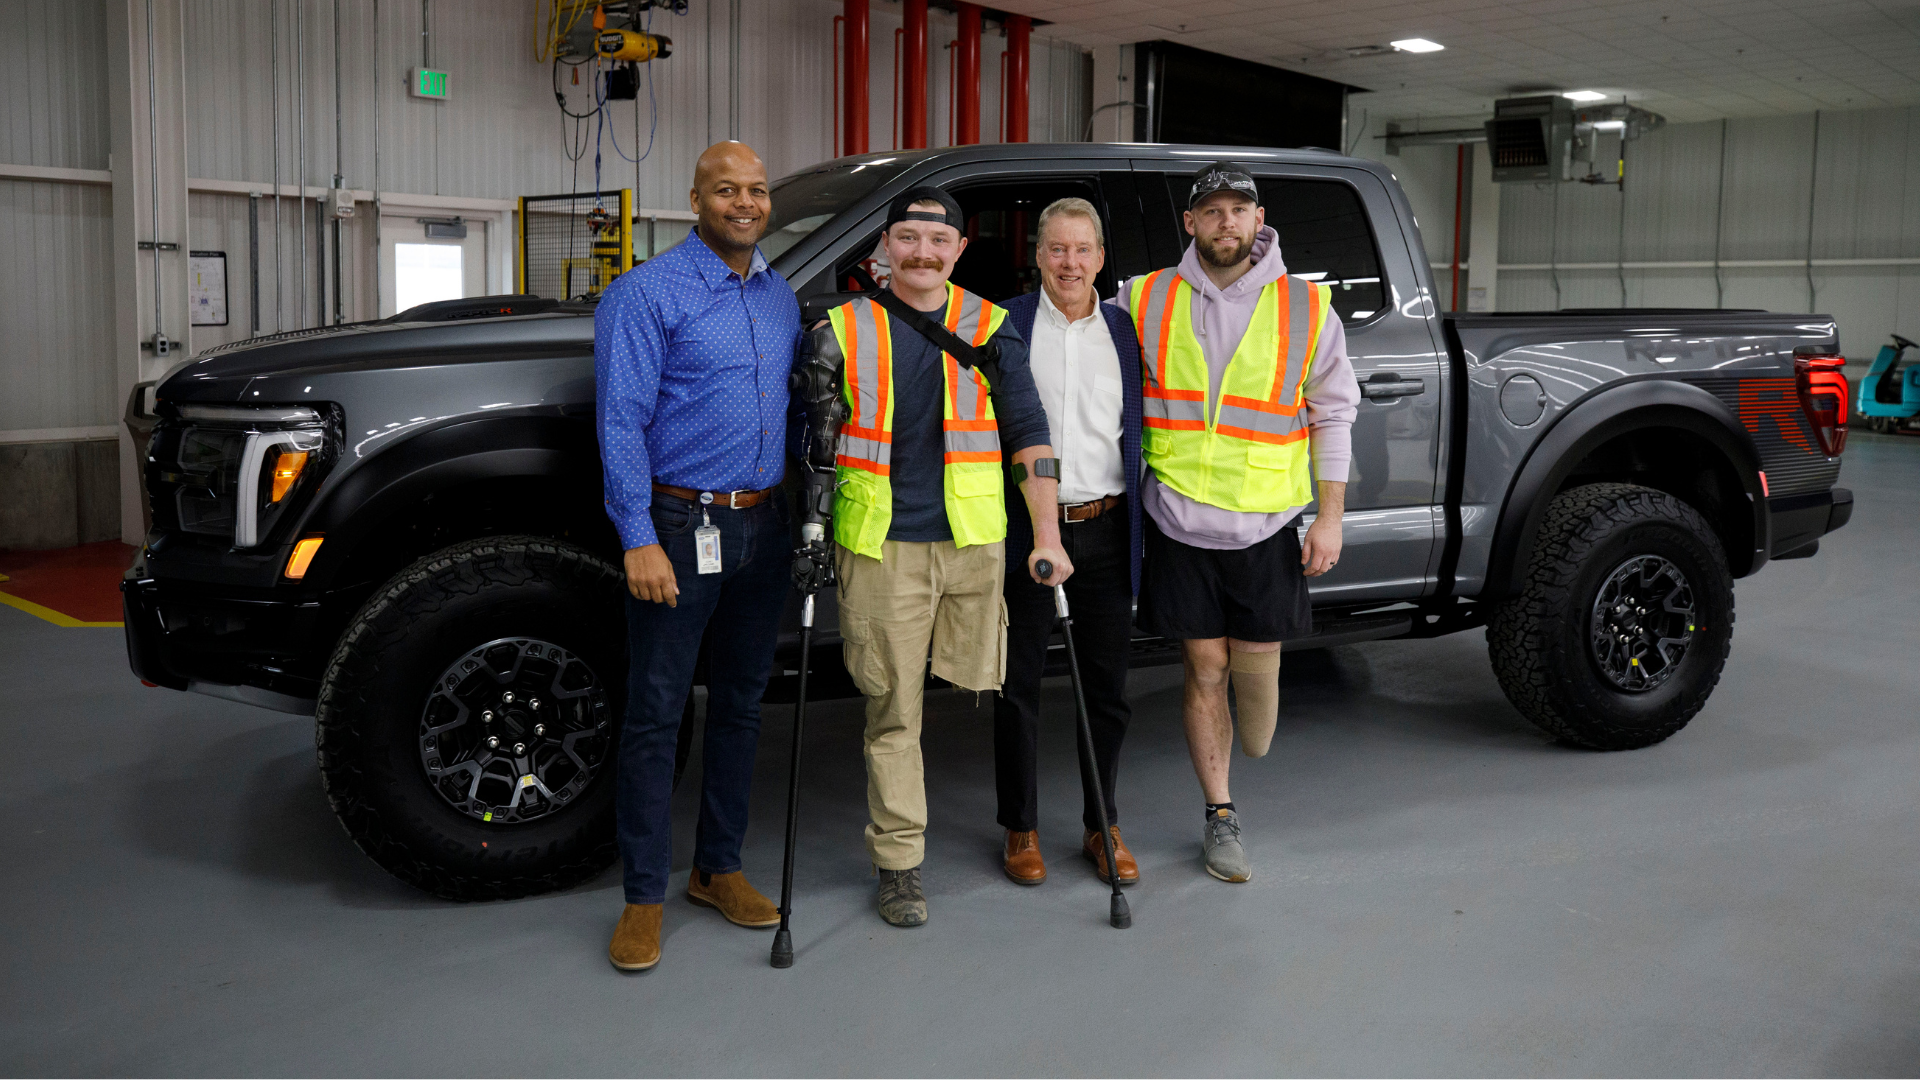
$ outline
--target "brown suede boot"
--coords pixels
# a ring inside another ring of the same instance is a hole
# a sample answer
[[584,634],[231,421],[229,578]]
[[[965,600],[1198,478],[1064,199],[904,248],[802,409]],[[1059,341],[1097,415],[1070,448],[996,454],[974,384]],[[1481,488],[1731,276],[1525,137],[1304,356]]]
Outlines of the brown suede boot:
[[[1123,886],[1135,884],[1140,880],[1137,861],[1122,839],[1118,826],[1112,826],[1111,830],[1116,860],[1120,873],[1119,883]],[[1086,830],[1083,839],[1083,855],[1094,864],[1097,874],[1102,882],[1111,883],[1106,870],[1105,846],[1097,830]]]
[[1046,881],[1047,873],[1043,858],[1039,850],[1037,830],[1019,832],[1006,830],[1003,857],[1003,867],[1006,874],[1012,881],[1024,885],[1037,885]]
[[609,949],[609,957],[613,965],[622,971],[635,972],[648,970],[657,965],[661,956],[662,904],[627,904],[614,933]]
[[687,897],[692,904],[718,909],[729,921],[744,927],[759,929],[772,928],[779,924],[780,916],[776,905],[747,882],[742,872],[715,875],[694,869],[689,878]]

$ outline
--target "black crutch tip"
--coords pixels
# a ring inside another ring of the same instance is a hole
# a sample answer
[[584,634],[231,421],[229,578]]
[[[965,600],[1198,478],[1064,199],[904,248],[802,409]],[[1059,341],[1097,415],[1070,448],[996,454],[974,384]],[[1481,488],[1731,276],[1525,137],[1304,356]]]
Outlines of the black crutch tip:
[[1122,929],[1131,927],[1132,921],[1129,906],[1125,898],[1119,895],[1113,895],[1111,899],[1110,923],[1112,927]]
[[770,960],[771,966],[777,969],[792,968],[794,959],[791,936],[789,930],[782,928],[777,930],[772,948]]

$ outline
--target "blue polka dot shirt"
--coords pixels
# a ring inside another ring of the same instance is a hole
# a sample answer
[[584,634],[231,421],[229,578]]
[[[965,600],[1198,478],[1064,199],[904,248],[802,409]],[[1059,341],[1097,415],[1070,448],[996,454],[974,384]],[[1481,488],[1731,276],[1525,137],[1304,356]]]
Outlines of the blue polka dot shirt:
[[597,419],[607,512],[627,550],[658,542],[649,511],[654,481],[706,491],[759,490],[779,484],[784,476],[789,374],[795,362],[801,333],[799,305],[788,283],[756,250],[745,281],[706,246],[695,231],[681,243],[617,278],[603,294],[594,316]]

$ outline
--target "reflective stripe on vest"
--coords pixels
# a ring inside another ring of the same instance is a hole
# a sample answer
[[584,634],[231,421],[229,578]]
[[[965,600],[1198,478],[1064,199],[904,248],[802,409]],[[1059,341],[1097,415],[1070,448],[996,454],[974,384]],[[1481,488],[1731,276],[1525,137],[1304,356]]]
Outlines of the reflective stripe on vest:
[[[1204,353],[1192,326],[1193,287],[1170,268],[1134,281],[1130,305],[1142,347],[1144,452],[1160,479],[1193,498],[1234,510],[1275,511],[1305,502],[1306,483],[1304,386],[1324,323],[1330,312],[1331,289],[1317,283],[1287,276],[1264,287],[1249,325],[1223,373],[1220,387],[1212,387]],[[1276,459],[1273,451],[1253,452],[1257,444],[1294,451]]]
[[[878,558],[892,517],[890,480],[893,412],[892,325],[885,308],[873,299],[858,299],[833,310],[830,317],[845,360],[843,390],[851,415],[842,427],[836,456],[840,483],[835,496],[834,528],[836,541],[859,553]],[[987,382],[979,371],[963,371],[954,357],[943,352],[943,486],[950,527],[960,547],[1004,539],[1005,522],[1000,443]],[[975,346],[984,344],[1005,320],[1006,311],[951,284],[944,325]]]

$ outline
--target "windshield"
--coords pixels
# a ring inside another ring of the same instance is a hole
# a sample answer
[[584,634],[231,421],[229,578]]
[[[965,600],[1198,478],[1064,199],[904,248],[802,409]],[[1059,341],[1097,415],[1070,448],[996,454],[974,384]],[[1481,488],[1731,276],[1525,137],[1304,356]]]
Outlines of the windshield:
[[906,166],[895,159],[883,158],[862,163],[821,168],[777,180],[772,189],[773,208],[767,232],[760,242],[761,251],[770,262],[777,259],[835,216],[868,195],[900,172]]

